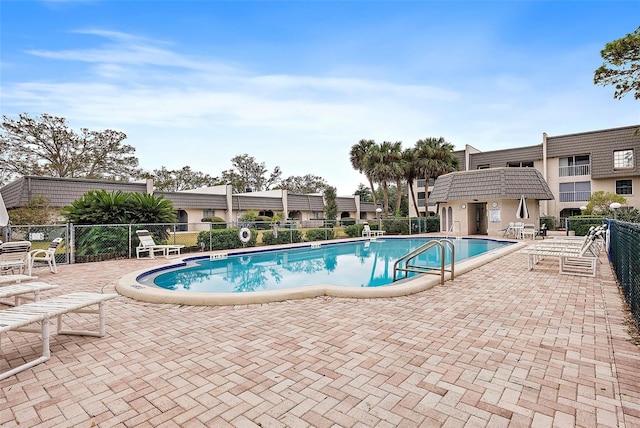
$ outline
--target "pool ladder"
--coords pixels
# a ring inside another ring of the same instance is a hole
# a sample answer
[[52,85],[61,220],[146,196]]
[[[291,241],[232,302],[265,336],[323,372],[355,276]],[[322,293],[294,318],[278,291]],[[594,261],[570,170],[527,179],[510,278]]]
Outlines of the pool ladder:
[[[393,282],[406,278],[410,272],[415,273],[439,274],[441,279],[441,285],[444,285],[445,279],[445,272],[450,272],[450,280],[454,280],[455,247],[452,241],[448,239],[442,239],[438,240],[431,240],[401,257],[394,263],[394,273]],[[440,251],[441,266],[437,268],[414,264],[414,259],[426,252],[435,248]],[[451,264],[449,270],[445,269],[445,255],[447,246],[451,251]],[[403,273],[403,276],[398,277],[398,273]]]

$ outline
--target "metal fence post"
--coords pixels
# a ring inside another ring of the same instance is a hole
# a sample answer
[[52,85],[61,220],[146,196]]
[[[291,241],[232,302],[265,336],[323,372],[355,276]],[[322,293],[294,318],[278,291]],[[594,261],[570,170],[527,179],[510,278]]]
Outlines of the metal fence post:
[[74,223],[69,223],[69,242],[68,246],[69,250],[69,258],[70,264],[74,264],[75,262],[75,228],[73,224]]

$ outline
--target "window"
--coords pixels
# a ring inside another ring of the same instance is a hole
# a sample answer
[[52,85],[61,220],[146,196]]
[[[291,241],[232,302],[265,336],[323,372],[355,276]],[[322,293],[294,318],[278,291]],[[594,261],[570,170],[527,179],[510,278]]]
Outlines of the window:
[[559,176],[562,177],[567,176],[586,175],[590,175],[590,155],[578,155],[559,159]]
[[507,162],[507,167],[534,167],[534,162],[532,161],[522,161],[518,162]]
[[[422,178],[424,179],[418,179],[417,182],[417,187],[420,188],[424,188],[426,183],[426,179]],[[429,185],[427,186],[433,186],[435,182],[435,178],[429,178]]]
[[591,195],[590,186],[590,181],[585,182],[578,182],[560,183],[559,190],[559,202],[566,202],[587,201]]
[[202,217],[204,218],[208,218],[216,216],[215,215],[215,211],[210,209],[205,209],[204,208]]
[[633,194],[632,189],[632,180],[630,179],[625,179],[623,180],[616,180],[616,194],[625,195],[631,195]]
[[633,152],[632,148],[627,150],[613,151],[614,163],[614,169],[619,169],[632,168],[634,167],[633,162]]
[[478,164],[477,169],[488,169],[490,168],[490,164],[481,164],[483,165],[479,165]]

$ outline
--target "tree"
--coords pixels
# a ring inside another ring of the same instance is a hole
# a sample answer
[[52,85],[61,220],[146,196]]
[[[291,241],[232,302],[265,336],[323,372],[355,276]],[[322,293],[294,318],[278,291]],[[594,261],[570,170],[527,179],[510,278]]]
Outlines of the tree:
[[364,173],[369,182],[374,205],[377,205],[373,179],[371,175],[367,171],[366,167],[367,163],[367,158],[376,146],[375,140],[367,140],[363,139],[351,147],[350,154],[350,160],[354,169],[361,173]]
[[325,190],[323,196],[324,196],[325,210],[325,216],[326,220],[334,221],[337,219],[338,211],[336,199],[336,188],[329,186]]
[[399,173],[397,160],[400,158],[401,150],[401,143],[382,142],[379,146],[375,145],[371,148],[368,154],[365,158],[365,171],[377,182],[382,186],[384,200],[383,205],[384,215],[389,216],[389,204],[388,189],[389,181],[397,179]]
[[79,134],[69,128],[64,118],[43,114],[38,118],[32,118],[25,112],[15,121],[3,115],[2,130],[0,137],[0,146],[2,150],[0,157],[0,169],[13,176],[35,175],[60,177],[127,180],[139,177],[141,172],[138,168],[138,159],[134,156],[135,148],[121,143],[126,139],[126,134],[115,130],[93,131],[82,127]]
[[615,85],[614,99],[620,99],[629,92],[635,91],[634,98],[640,100],[640,26],[634,32],[614,41],[607,43],[604,49],[599,52],[605,63],[598,68],[594,74],[594,84],[603,86],[610,85]]
[[70,206],[63,208],[63,214],[71,223],[84,225],[143,223],[171,223],[176,221],[174,209],[170,201],[161,196],[117,191],[109,192],[103,189],[87,191],[82,197],[76,199]]
[[597,191],[592,193],[586,206],[586,211],[585,209],[584,214],[605,214],[610,212],[610,203],[617,202],[621,204],[626,204],[626,199],[622,196],[611,192]]
[[361,183],[360,182],[357,189],[354,193],[354,195],[358,195],[359,196],[361,201],[364,202],[369,202],[373,201],[373,198],[371,189],[365,185]]
[[159,190],[171,192],[194,189],[198,188],[218,185],[224,183],[217,177],[213,177],[202,172],[192,170],[189,166],[185,166],[181,169],[177,170],[169,170],[163,166],[159,169],[153,170],[153,172],[144,174],[143,178],[153,178],[155,187]]
[[415,145],[415,163],[412,167],[416,169],[418,176],[425,177],[425,189],[424,187],[425,196],[428,194],[429,178],[436,178],[444,174],[455,171],[459,169],[459,161],[453,152],[453,145],[447,142],[443,137],[435,138],[434,137],[418,140]]
[[267,170],[264,163],[257,164],[255,158],[246,154],[235,156],[231,160],[232,164],[232,168],[226,171],[222,172],[222,181],[232,185],[233,193],[242,193],[249,189],[253,191],[258,191],[269,190],[280,182],[282,173],[279,166],[276,166],[267,179]]
[[292,193],[304,194],[315,193],[322,193],[329,185],[324,178],[310,174],[303,176],[291,176],[281,181],[280,184],[275,187],[277,189],[285,189]]
[[39,195],[35,195],[27,202],[27,206],[13,209],[8,212],[11,223],[15,225],[45,225],[51,223],[55,218],[55,210],[50,205],[48,200],[43,196]]
[[402,152],[402,156],[404,160],[404,178],[407,183],[409,191],[408,192],[410,196],[414,206],[416,214],[419,216],[418,206],[413,188],[413,184],[416,179],[420,177],[420,172],[417,160],[416,148],[408,148]]

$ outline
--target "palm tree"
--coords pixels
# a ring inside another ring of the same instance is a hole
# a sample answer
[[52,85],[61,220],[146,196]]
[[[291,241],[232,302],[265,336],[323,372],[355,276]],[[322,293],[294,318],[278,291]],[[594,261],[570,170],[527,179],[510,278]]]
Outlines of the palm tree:
[[425,179],[425,197],[428,193],[429,179],[438,177],[444,174],[455,171],[459,169],[459,160],[453,152],[454,145],[449,143],[442,137],[438,138],[429,138],[418,140],[415,145],[415,168],[418,176],[423,176]]
[[383,193],[383,207],[385,216],[389,215],[388,181],[395,180],[398,175],[398,170],[399,166],[397,161],[401,152],[401,143],[384,142],[378,146],[374,145],[371,149],[369,154],[365,159],[365,171],[368,171],[372,178],[381,185]]
[[411,199],[415,209],[415,211],[419,216],[418,206],[413,188],[413,183],[420,175],[418,168],[416,150],[415,148],[408,148],[402,152],[402,157],[404,161],[403,166],[404,168],[403,173],[403,177],[407,182]]
[[377,205],[373,179],[365,167],[367,157],[370,153],[372,149],[376,144],[374,140],[367,140],[363,139],[351,147],[350,154],[350,160],[354,169],[361,173],[364,173],[367,178],[368,179],[372,195],[374,205]]

